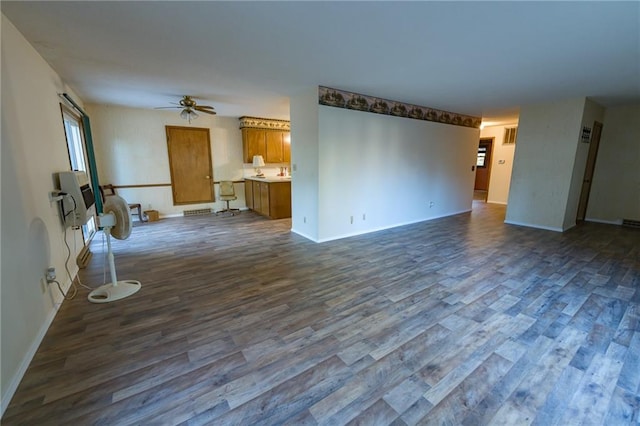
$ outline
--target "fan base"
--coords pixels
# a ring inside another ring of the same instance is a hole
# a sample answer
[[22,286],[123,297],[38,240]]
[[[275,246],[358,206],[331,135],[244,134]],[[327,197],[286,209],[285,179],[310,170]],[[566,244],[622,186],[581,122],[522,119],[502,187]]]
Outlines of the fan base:
[[123,281],[118,281],[116,285],[110,283],[99,287],[90,292],[88,296],[88,300],[93,303],[106,303],[122,299],[134,294],[141,288],[141,282],[130,280],[125,280]]

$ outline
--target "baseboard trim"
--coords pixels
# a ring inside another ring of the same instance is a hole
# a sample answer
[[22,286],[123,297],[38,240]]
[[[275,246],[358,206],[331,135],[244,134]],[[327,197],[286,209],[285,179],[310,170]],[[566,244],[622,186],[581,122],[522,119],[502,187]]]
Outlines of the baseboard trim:
[[590,222],[606,224],[615,225],[621,226],[623,222],[621,219],[617,220],[607,220],[592,218],[585,218],[585,221]]
[[47,316],[38,333],[32,342],[20,365],[18,371],[14,374],[6,391],[2,398],[0,405],[0,418],[4,415],[5,411],[14,395],[19,385],[35,355],[41,343],[56,315],[62,303],[55,303],[53,307]]
[[381,231],[414,224],[438,219],[446,217],[454,216],[460,214],[468,213],[472,211],[471,209],[466,209],[461,211],[425,218],[420,219],[413,221],[404,222],[381,227],[375,228],[359,231],[352,233],[339,235],[321,239],[319,239],[315,242],[321,243],[362,235]]
[[506,219],[503,223],[512,225],[528,227],[533,228],[545,230],[557,232],[563,232],[563,228],[554,227],[550,227],[542,225],[533,224],[515,221],[507,220]]
[[502,205],[507,205],[507,202],[497,201],[491,200],[487,200],[486,203]]
[[302,232],[298,231],[294,229],[291,229],[291,232],[296,234],[311,241],[318,243],[319,241]]

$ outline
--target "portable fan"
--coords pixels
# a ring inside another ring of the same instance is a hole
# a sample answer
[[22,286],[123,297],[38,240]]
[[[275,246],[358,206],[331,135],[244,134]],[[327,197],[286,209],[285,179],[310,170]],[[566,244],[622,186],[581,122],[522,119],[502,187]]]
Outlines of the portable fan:
[[118,300],[129,296],[137,292],[141,287],[141,282],[130,280],[117,281],[114,258],[111,246],[111,236],[117,239],[123,240],[128,238],[131,233],[132,223],[130,210],[126,201],[115,194],[114,196],[109,196],[103,207],[104,213],[99,216],[98,220],[99,224],[106,236],[111,283],[103,285],[91,291],[88,297],[89,301],[95,303],[106,303]]

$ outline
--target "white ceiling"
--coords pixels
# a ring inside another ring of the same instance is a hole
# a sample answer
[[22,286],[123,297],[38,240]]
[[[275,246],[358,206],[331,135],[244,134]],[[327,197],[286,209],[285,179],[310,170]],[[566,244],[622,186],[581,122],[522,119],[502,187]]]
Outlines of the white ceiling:
[[85,102],[148,108],[168,105],[187,93],[198,98],[200,103],[213,105],[221,116],[245,115],[289,118],[289,96],[306,88],[323,85],[374,96],[478,116],[493,121],[517,112],[520,105],[588,95],[605,106],[640,101],[640,2],[221,2],[59,2],[1,1],[1,10]]

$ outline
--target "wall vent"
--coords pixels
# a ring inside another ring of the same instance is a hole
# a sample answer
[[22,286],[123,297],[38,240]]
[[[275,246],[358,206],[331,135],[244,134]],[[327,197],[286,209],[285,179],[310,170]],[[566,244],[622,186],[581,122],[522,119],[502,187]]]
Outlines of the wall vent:
[[640,221],[636,220],[627,219],[623,219],[622,224],[622,226],[636,228],[640,229]]
[[205,208],[203,209],[187,210],[183,211],[183,215],[186,216],[194,216],[207,215],[212,213],[211,208]]

